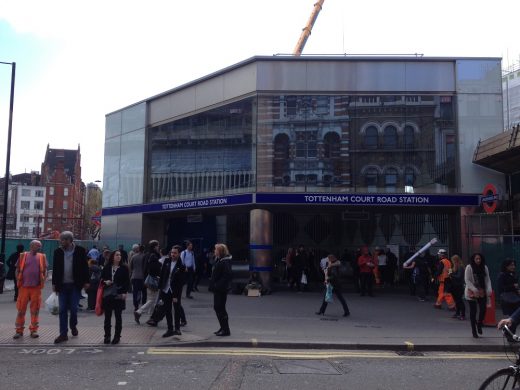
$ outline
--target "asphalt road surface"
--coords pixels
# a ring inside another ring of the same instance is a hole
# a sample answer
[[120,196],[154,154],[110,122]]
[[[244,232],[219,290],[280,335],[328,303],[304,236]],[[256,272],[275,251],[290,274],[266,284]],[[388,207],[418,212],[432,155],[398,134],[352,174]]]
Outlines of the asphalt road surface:
[[60,389],[162,389],[252,390],[381,389],[462,389],[477,389],[482,381],[496,370],[510,364],[505,353],[425,353],[418,356],[402,356],[392,351],[339,351],[305,350],[223,349],[124,347],[69,347],[62,345],[56,347],[0,347],[1,382],[0,389],[10,390],[21,389],[55,390]]

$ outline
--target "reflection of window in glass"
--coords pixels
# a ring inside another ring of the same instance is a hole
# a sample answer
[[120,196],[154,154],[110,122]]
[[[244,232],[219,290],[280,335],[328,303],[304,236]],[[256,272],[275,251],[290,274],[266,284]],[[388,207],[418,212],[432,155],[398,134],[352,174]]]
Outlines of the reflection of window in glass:
[[414,128],[411,126],[405,126],[403,140],[404,148],[409,149],[413,149],[414,147],[415,139]]
[[447,134],[445,140],[446,138],[446,160],[450,160],[455,158],[456,149],[455,148],[455,135],[451,134]]
[[297,142],[296,145],[296,157],[300,157],[301,158],[306,157],[306,146],[307,146],[305,142]]
[[323,182],[329,184],[327,183],[331,183],[332,182],[332,178],[334,178],[330,175],[324,175],[323,178]]
[[21,209],[28,210],[30,207],[30,201],[21,201]]
[[317,143],[315,142],[309,142],[307,145],[307,157],[313,158],[317,157]]
[[287,186],[289,185],[291,180],[290,178],[291,177],[287,175],[283,177],[283,183],[286,187]]
[[315,174],[311,174],[307,175],[307,182],[311,184],[316,184],[317,180],[317,175]]
[[383,135],[383,140],[384,144],[383,145],[385,149],[395,149],[397,146],[397,130],[395,126],[389,126],[385,127]]
[[274,146],[274,158],[277,159],[288,159],[289,157],[289,137],[285,134],[279,134],[275,137]]
[[408,102],[419,102],[419,96],[405,96],[405,101]]
[[319,114],[325,115],[329,113],[329,100],[330,98],[326,96],[321,96],[317,98],[316,107],[316,113]]
[[29,189],[22,189],[22,196],[31,196],[31,190]]
[[378,143],[378,133],[377,128],[373,126],[370,126],[366,129],[364,139],[364,144],[365,148],[370,149],[377,149]]
[[442,96],[440,102],[440,118],[443,120],[449,120],[449,121],[453,120],[453,107],[451,101],[451,96]]
[[288,116],[292,116],[296,115],[297,100],[295,96],[287,96],[285,97],[286,115]]
[[335,158],[339,157],[340,153],[340,138],[338,134],[333,132],[330,132],[325,135],[324,140],[324,158]]
[[398,174],[397,170],[394,168],[390,168],[385,171],[385,187],[390,188],[394,188],[397,186]]
[[295,176],[296,182],[299,183],[305,183],[306,176],[302,174],[299,174]]
[[377,188],[378,178],[378,172],[376,168],[370,168],[366,171],[365,176],[365,183],[366,187],[370,190],[374,190]]
[[405,186],[413,186],[415,181],[415,171],[410,167],[406,167],[404,173],[404,180]]

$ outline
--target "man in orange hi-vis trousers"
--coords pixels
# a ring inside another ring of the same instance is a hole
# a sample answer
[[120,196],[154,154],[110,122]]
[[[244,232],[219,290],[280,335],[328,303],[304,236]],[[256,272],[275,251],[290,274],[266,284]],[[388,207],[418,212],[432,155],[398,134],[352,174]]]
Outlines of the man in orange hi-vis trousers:
[[35,338],[39,337],[38,333],[39,319],[39,312],[41,305],[41,292],[44,286],[47,270],[47,261],[44,253],[38,253],[42,245],[40,241],[34,240],[30,243],[30,251],[21,253],[16,266],[16,282],[19,289],[19,293],[16,306],[18,311],[15,325],[16,327],[16,332],[13,338],[18,340],[23,336],[25,321],[25,316],[28,304],[30,303],[31,324],[29,328],[31,337]]
[[452,268],[451,262],[448,258],[448,252],[444,249],[439,249],[438,254],[440,260],[438,264],[437,277],[439,282],[438,295],[437,300],[434,307],[441,310],[443,300],[445,300],[450,310],[451,309],[455,309],[455,304],[454,299],[450,293],[445,293],[445,281],[449,276],[451,272]]

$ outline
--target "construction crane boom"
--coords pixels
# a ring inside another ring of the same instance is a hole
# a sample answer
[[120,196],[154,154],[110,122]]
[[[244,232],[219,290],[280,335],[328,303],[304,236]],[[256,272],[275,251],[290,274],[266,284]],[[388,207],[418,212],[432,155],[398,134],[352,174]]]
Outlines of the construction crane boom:
[[323,4],[325,0],[320,0],[314,4],[314,7],[306,26],[303,29],[299,39],[293,52],[293,56],[300,56],[305,46],[307,40],[311,33],[314,24],[322,8]]

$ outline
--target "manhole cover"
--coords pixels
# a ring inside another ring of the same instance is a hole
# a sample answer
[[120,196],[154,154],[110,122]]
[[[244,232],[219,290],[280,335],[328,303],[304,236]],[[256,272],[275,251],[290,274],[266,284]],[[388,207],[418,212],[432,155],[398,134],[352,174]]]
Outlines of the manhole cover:
[[276,367],[281,374],[307,374],[330,375],[342,375],[330,362],[321,360],[276,360],[275,363]]
[[396,354],[400,356],[425,356],[424,353],[416,351],[397,351]]

